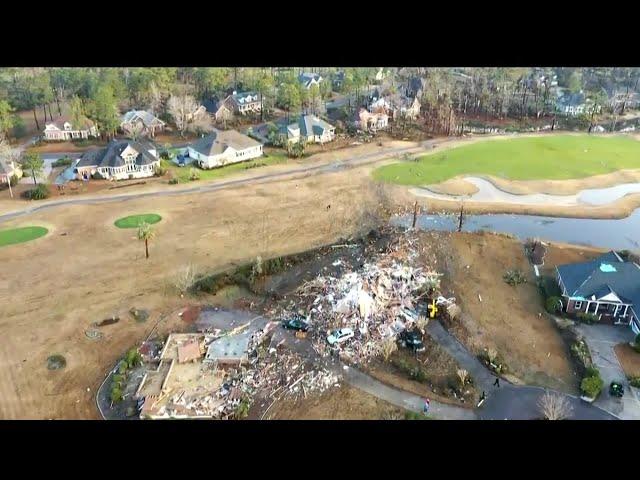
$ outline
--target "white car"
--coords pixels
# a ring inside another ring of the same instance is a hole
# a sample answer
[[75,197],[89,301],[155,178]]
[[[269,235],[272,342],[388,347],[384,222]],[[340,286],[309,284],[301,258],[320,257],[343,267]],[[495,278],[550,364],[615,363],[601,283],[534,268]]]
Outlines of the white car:
[[333,331],[327,338],[328,343],[331,345],[338,343],[342,343],[346,341],[354,336],[354,331],[349,328],[343,328],[338,330]]

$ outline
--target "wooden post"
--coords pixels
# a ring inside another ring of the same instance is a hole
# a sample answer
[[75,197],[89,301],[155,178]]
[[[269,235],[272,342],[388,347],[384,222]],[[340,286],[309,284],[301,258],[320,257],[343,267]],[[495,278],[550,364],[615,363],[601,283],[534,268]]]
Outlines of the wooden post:
[[416,201],[414,205],[414,210],[413,217],[412,228],[415,229],[417,219],[418,207],[418,202]]
[[459,215],[459,219],[458,232],[460,232],[462,231],[463,219],[463,204],[461,204],[460,214]]

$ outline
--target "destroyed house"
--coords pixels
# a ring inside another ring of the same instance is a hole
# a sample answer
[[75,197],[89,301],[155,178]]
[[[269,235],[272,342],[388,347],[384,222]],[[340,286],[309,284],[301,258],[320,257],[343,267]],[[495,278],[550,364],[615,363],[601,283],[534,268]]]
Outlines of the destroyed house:
[[241,334],[224,337],[214,341],[209,346],[204,361],[206,363],[214,363],[223,365],[228,364],[242,364],[248,362],[248,349],[252,334],[249,332]]
[[568,313],[588,313],[596,315],[602,321],[608,321],[618,324],[630,325],[635,334],[640,333],[640,323],[636,311],[640,306],[640,266],[633,262],[624,260],[617,252],[611,251],[591,261],[556,266],[557,280],[562,293],[563,309]]

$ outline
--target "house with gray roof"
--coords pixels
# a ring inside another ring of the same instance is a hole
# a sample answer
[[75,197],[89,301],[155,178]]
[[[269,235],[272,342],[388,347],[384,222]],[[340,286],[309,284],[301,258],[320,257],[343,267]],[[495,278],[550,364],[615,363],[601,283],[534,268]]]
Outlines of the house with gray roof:
[[119,140],[113,139],[105,148],[91,150],[84,153],[74,166],[74,171],[79,177],[97,175],[106,179],[113,179],[117,180],[149,177],[153,175],[160,163],[155,146],[145,141]]
[[72,119],[68,116],[62,116],[54,121],[45,123],[45,128],[43,134],[44,141],[67,141],[77,139],[85,139],[98,136],[98,131],[94,123],[90,120],[86,118],[82,119],[80,123],[74,125]]
[[203,137],[187,147],[188,156],[194,160],[201,168],[208,169],[248,160],[262,156],[263,152],[263,145],[255,140],[234,130],[228,130],[224,131],[215,129],[212,133]]
[[297,143],[302,139],[308,143],[325,143],[334,140],[335,136],[335,127],[325,121],[314,115],[301,115],[296,122],[288,125],[282,125],[280,129],[281,135],[286,136],[288,143]]
[[298,81],[302,84],[305,89],[310,89],[313,84],[319,86],[323,79],[321,75],[313,73],[308,73],[304,72],[298,76]]
[[124,133],[129,134],[137,132],[141,135],[147,135],[153,137],[157,133],[163,130],[166,126],[165,122],[164,122],[151,113],[144,110],[132,110],[125,113],[121,118],[121,122],[120,127]]
[[558,284],[562,292],[563,308],[567,313],[574,314],[580,312],[595,314],[603,321],[609,320],[614,323],[629,325],[636,334],[640,333],[640,324],[637,312],[640,308],[640,266],[634,262],[624,260],[617,252],[611,251],[591,261],[556,266]]

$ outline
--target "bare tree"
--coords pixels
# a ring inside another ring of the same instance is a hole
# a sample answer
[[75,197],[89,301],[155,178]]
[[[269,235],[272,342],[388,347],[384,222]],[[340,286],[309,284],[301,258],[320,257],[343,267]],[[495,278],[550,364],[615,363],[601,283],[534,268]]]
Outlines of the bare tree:
[[178,290],[181,296],[182,297],[194,284],[196,280],[197,276],[197,268],[190,264],[183,267],[176,275],[173,280],[173,284]]
[[149,86],[149,107],[152,113],[157,116],[160,112],[162,108],[163,103],[163,99],[162,94],[160,90],[155,83],[156,82],[151,82]]
[[397,349],[397,344],[394,338],[390,337],[383,341],[381,347],[382,355],[385,361],[388,361],[390,357]]
[[467,381],[468,377],[468,371],[464,369],[457,369],[456,373],[458,378],[460,381],[461,387],[465,387],[464,386]]
[[184,136],[184,133],[189,125],[194,122],[194,115],[198,107],[198,105],[194,98],[188,95],[181,95],[177,96],[173,95],[168,99],[168,111],[174,120],[175,123],[180,132],[181,136]]
[[538,405],[545,419],[550,420],[561,420],[569,418],[573,414],[573,409],[566,397],[560,394],[547,391],[539,400]]

